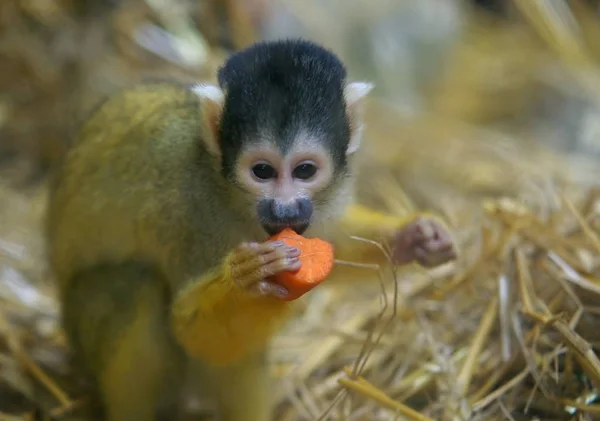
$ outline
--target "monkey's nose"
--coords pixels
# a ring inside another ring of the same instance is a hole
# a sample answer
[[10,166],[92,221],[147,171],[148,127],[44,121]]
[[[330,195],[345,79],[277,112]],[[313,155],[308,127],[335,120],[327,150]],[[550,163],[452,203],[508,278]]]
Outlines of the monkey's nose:
[[275,200],[266,200],[259,202],[258,211],[259,217],[262,225],[269,235],[273,235],[281,231],[286,228],[291,228],[300,235],[308,228],[312,214],[313,209],[311,200],[303,198],[295,200],[291,202],[285,203]]
[[309,219],[312,211],[312,206],[310,201],[306,199],[301,199],[290,202],[292,203],[281,203],[275,200],[272,201],[271,208],[274,218],[281,221],[283,223],[290,222],[300,219]]

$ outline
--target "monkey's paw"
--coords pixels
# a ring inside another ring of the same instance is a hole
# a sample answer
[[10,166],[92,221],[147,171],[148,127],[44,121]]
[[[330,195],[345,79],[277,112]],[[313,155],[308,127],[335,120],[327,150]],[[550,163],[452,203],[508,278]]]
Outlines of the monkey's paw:
[[282,241],[268,241],[263,243],[242,243],[232,254],[230,260],[231,275],[238,286],[252,294],[263,296],[271,295],[280,298],[285,298],[288,294],[287,289],[268,280],[272,276],[282,272],[300,270],[301,264],[299,259],[300,251],[295,247],[289,247]]
[[405,264],[416,261],[421,265],[425,267],[434,267],[448,262],[455,259],[457,255],[455,245],[449,232],[442,224],[433,218],[425,217],[420,217],[394,234],[394,256],[396,264]]

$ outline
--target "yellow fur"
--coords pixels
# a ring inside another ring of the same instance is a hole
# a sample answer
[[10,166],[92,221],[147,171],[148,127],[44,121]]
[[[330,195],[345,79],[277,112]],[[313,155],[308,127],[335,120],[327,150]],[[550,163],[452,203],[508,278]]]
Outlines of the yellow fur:
[[241,291],[230,274],[228,260],[217,273],[212,273],[180,292],[173,305],[173,329],[178,340],[190,355],[214,365],[231,364],[264,347],[275,331],[290,313],[290,303],[277,300],[271,297],[257,297]]

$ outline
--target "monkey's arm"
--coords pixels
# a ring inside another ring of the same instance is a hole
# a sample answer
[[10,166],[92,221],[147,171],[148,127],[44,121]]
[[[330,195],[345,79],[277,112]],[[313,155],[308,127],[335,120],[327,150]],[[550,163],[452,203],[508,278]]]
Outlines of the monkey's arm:
[[396,216],[380,212],[359,204],[354,204],[347,209],[341,221],[341,227],[351,233],[352,235],[369,238],[375,235],[385,235],[390,233],[405,226],[420,216],[426,216],[431,217],[431,215],[423,213],[413,213],[403,216]]
[[258,296],[252,295],[237,284],[231,273],[230,259],[228,257],[220,267],[193,281],[176,295],[172,309],[172,320],[174,332],[177,340],[189,354],[215,365],[227,364],[237,361],[253,351],[257,351],[264,347],[273,333],[285,319],[290,309],[290,304],[269,296]]
[[401,229],[417,218],[419,214],[413,214],[400,216],[396,216],[380,212],[358,204],[353,204],[347,208],[339,223],[340,230],[335,239],[336,253],[336,258],[343,260],[352,260],[360,256],[362,262],[366,257],[369,261],[375,258],[374,255],[379,255],[381,260],[381,253],[372,245],[365,242],[359,241],[349,238],[351,236],[360,237],[365,239],[374,241],[391,240],[394,232]]
[[361,263],[382,263],[383,255],[375,246],[362,241],[358,241],[348,238],[349,235],[379,242],[386,241],[392,248],[393,255],[397,264],[404,264],[416,261],[425,266],[434,266],[456,258],[456,253],[454,243],[446,225],[438,216],[425,212],[417,212],[402,216],[395,216],[379,212],[358,204],[354,204],[347,209],[339,225],[344,235],[336,238],[336,255],[338,259],[356,261],[357,257]]

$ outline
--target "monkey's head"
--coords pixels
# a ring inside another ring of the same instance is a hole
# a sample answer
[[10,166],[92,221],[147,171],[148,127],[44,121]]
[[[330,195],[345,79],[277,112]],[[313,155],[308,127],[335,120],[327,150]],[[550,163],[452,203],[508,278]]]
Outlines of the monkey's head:
[[207,148],[217,159],[220,173],[235,189],[236,193],[232,203],[240,207],[240,212],[250,211],[266,232],[270,236],[289,226],[301,235],[311,226],[324,227],[327,221],[343,212],[346,203],[352,199],[353,183],[352,155],[358,150],[362,132],[360,113],[363,100],[372,88],[371,83],[346,81],[346,71],[342,63],[334,54],[311,42],[299,39],[256,44],[231,56],[218,73],[219,86],[205,85],[194,86],[194,90],[201,100],[204,138]]

